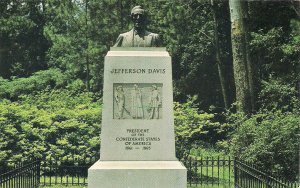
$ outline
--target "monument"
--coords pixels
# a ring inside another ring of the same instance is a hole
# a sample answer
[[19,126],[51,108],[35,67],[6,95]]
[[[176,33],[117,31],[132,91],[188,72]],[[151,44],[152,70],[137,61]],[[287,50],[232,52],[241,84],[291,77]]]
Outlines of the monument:
[[186,168],[175,158],[175,142],[173,112],[173,99],[171,58],[165,48],[159,47],[159,38],[157,34],[146,31],[144,26],[145,20],[145,12],[139,5],[132,9],[131,16],[134,23],[134,29],[119,36],[116,44],[107,54],[105,58],[104,75],[103,101],[100,160],[93,165],[88,171],[88,188],[185,188],[187,185],[187,175]]

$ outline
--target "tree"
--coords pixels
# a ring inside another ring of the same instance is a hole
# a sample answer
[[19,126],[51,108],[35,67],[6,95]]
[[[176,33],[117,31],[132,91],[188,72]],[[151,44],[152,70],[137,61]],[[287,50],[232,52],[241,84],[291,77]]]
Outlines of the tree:
[[231,0],[229,1],[231,20],[231,37],[232,41],[233,61],[234,76],[236,89],[236,94],[237,108],[239,111],[248,112],[254,111],[255,107],[255,99],[253,77],[253,67],[251,63],[250,57],[249,40],[249,35],[247,25],[248,14],[247,11],[247,2],[240,0]]
[[78,78],[85,81],[87,90],[91,89],[91,91],[100,91],[102,87],[103,68],[104,58],[105,55],[109,49],[114,43],[119,33],[127,30],[129,20],[123,15],[129,15],[130,8],[128,2],[117,0],[112,1],[108,0],[99,1],[95,0],[72,1],[66,0],[47,0],[47,15],[48,21],[46,25],[45,34],[52,43],[52,45],[47,55],[49,66],[59,68],[65,72],[69,76],[70,80]]
[[6,0],[0,2],[0,39],[1,43],[0,48],[0,76],[6,78],[10,78],[11,76],[22,77],[30,76],[33,72],[47,68],[45,61],[46,52],[49,47],[49,43],[44,36],[43,32],[45,21],[44,7],[40,0],[32,1],[12,1]]
[[[214,24],[214,39],[216,59],[218,71],[222,94],[225,108],[228,109],[232,103],[232,95],[233,91],[232,86],[235,85],[231,82],[232,74],[232,64],[228,62],[232,61],[230,56],[232,52],[227,50],[231,44],[228,39],[228,36],[230,32],[230,28],[228,28],[229,23],[228,23],[227,19],[230,19],[229,12],[227,12],[228,8],[228,3],[216,0],[211,0],[211,4],[212,8]],[[225,11],[228,14],[224,14]]]
[[69,79],[74,79],[79,78],[85,80],[87,73],[87,68],[86,57],[87,49],[88,45],[86,39],[86,17],[85,6],[84,2],[79,2],[75,1],[73,2],[66,0],[59,1],[57,0],[47,0],[46,4],[47,10],[46,8],[47,22],[45,28],[45,35],[52,44],[47,54],[48,66],[51,67],[60,68],[65,74],[69,76]]

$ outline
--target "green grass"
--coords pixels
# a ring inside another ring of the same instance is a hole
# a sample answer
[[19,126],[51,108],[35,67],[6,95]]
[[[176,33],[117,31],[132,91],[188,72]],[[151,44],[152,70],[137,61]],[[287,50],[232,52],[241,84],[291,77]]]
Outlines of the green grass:
[[[88,188],[85,186],[64,186],[58,185],[55,185],[51,186],[40,186],[40,188],[66,188],[64,187],[73,188]],[[216,185],[210,186],[212,185],[199,185],[197,186],[188,186],[188,188],[228,188],[230,187],[226,187],[221,185],[220,186]]]
[[40,180],[41,185],[45,184],[47,185],[51,183],[51,185],[68,184],[69,184],[70,187],[70,184],[82,184],[87,183],[87,179],[82,177],[72,177],[74,178],[67,176],[50,176],[42,176],[41,175]]
[[[191,188],[230,188],[229,186],[215,185],[203,185],[201,186],[202,185],[195,186],[197,185],[192,186],[194,185],[190,186],[189,185],[186,187]],[[71,188],[88,188],[85,186],[64,186],[58,185],[55,185],[51,186],[40,186],[40,188],[66,188],[64,187]]]
[[229,156],[228,154],[222,151],[220,151],[212,147],[197,147],[199,148],[195,148],[191,149],[190,155],[196,157],[202,157],[206,158],[207,157],[211,158],[211,157],[215,158],[219,157],[222,158],[226,158],[224,157],[228,158]]
[[[225,186],[219,185],[221,186],[217,185],[199,185],[197,186],[188,186],[188,188],[230,188]],[[51,186],[40,186],[40,188],[66,188],[64,187],[73,188],[88,188],[85,186],[64,186],[58,185],[55,185]]]
[[38,188],[66,188],[64,187],[71,188],[87,188],[87,186],[73,186],[59,185],[54,185],[50,186],[41,186]]
[[204,185],[200,186],[202,185],[196,185],[198,186],[194,185],[190,186],[189,185],[186,187],[190,188],[234,188],[234,185],[230,186],[230,187],[229,186],[219,185]]
[[[198,186],[194,185],[190,186],[189,185],[186,187],[191,188],[233,188],[233,186],[229,187],[230,186],[214,185],[196,185]],[[66,188],[64,187],[71,188],[88,188],[85,186],[64,186],[58,185],[55,185],[51,186],[40,186],[40,188]]]
[[[190,186],[188,183],[188,188],[228,188],[233,187],[234,174],[232,170],[233,170],[233,166],[229,169],[228,165],[223,167],[221,162],[219,169],[217,166],[215,161],[213,169],[210,162],[208,167],[204,159],[202,167],[197,167],[197,172],[197,175],[193,174],[194,180],[192,181],[193,183],[197,182],[199,184],[197,185],[194,184]],[[41,184],[44,184],[44,182],[48,185],[51,181],[52,184],[56,184],[58,185],[46,186],[39,186],[42,188],[61,188],[65,187],[72,188],[85,188],[87,187],[82,185],[80,186],[74,186],[70,185],[68,186],[64,185],[60,185],[58,184],[65,183],[72,184],[72,181],[74,184],[81,183],[86,183],[88,179],[73,177],[75,178],[65,176],[61,177],[48,177],[50,176],[45,177],[41,176]],[[195,172],[196,170],[195,168],[193,168],[193,172]],[[202,186],[198,185],[202,182]],[[229,186],[229,181],[230,183],[231,186]],[[217,185],[218,183],[219,181],[219,185]],[[200,162],[199,160],[198,163]]]
[[[196,177],[198,181],[208,182],[212,182],[217,183],[218,181],[221,182],[227,182],[231,181],[232,182],[234,178],[234,174],[232,170],[233,167],[232,166],[229,170],[229,167],[221,167],[220,166],[219,171],[217,167],[211,168],[212,167],[207,167],[203,166],[205,167],[198,167],[197,170],[197,177]],[[194,176],[196,176],[195,174]]]

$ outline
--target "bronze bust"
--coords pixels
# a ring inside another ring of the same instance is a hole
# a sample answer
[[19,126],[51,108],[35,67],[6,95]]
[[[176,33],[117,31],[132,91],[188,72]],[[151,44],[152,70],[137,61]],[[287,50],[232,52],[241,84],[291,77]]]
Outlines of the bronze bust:
[[115,47],[159,47],[160,40],[159,39],[159,35],[155,33],[152,33],[148,31],[146,31],[146,25],[145,23],[146,19],[145,10],[140,6],[135,6],[131,11],[131,18],[134,24],[134,28],[131,30],[125,33],[120,34],[114,46]]

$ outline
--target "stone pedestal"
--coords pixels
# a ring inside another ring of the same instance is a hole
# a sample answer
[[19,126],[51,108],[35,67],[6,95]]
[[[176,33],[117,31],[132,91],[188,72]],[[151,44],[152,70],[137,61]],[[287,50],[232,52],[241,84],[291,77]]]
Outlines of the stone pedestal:
[[182,164],[177,161],[97,161],[89,170],[89,177],[88,182],[89,188],[98,188],[102,187],[109,188],[175,188],[182,188],[186,187],[187,183],[186,169]]
[[186,187],[186,168],[175,158],[175,143],[173,109],[172,75],[171,58],[164,48],[112,48],[105,57],[104,74],[103,103],[101,139],[101,151],[100,160],[91,167],[88,172],[88,188],[94,188],[172,188],[182,188]]

